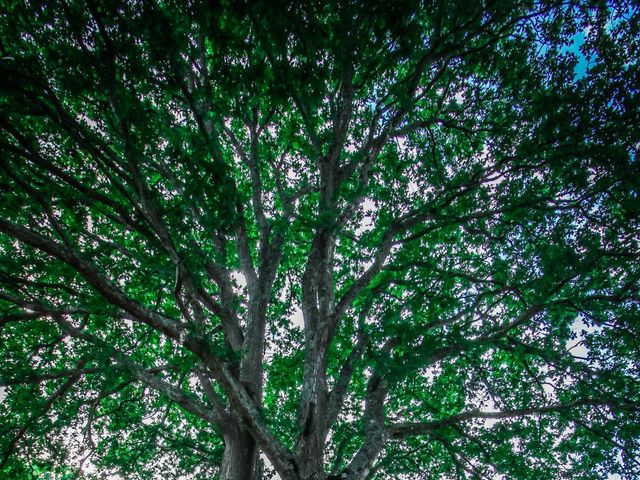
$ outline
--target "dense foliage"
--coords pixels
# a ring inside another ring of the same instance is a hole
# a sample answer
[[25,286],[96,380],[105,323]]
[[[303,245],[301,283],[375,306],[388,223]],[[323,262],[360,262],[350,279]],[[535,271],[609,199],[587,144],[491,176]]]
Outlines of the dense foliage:
[[0,297],[0,474],[3,478],[252,479],[345,479],[422,478],[602,479],[613,473],[629,479],[640,477],[640,302],[639,99],[640,15],[635,4],[580,1],[266,1],[5,1],[0,16]]

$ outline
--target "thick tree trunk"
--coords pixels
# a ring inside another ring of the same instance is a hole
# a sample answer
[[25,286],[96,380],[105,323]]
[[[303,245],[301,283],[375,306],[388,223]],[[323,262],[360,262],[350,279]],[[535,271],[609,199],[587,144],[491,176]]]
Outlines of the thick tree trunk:
[[[309,450],[305,450],[302,454],[298,463],[299,467],[299,476],[301,480],[325,480],[325,475],[322,462],[323,455],[316,452],[312,452]],[[313,443],[317,445],[318,441]]]
[[310,345],[305,362],[305,383],[302,394],[303,406],[307,408],[301,415],[301,423],[300,427],[302,431],[296,448],[298,460],[300,478],[304,480],[324,480],[324,448],[327,434],[325,424],[327,401],[327,388],[324,373],[326,369],[326,352],[316,350],[314,346]]
[[243,429],[238,429],[223,436],[225,448],[221,470],[220,480],[262,480],[262,467],[257,446],[255,441],[247,431]]

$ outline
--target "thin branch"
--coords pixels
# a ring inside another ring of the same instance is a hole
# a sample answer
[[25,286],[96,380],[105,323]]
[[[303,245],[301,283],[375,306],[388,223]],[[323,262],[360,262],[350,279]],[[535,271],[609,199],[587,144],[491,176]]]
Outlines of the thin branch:
[[74,268],[86,281],[100,292],[104,298],[114,305],[131,314],[133,318],[154,328],[174,339],[180,338],[183,326],[174,320],[149,310],[139,303],[125,295],[123,291],[105,277],[92,265],[69,248],[61,245],[38,233],[3,219],[0,219],[0,231],[14,238],[48,254]]
[[454,425],[456,423],[478,419],[507,419],[548,414],[569,411],[584,406],[606,406],[613,409],[639,411],[640,409],[640,404],[627,402],[618,402],[610,400],[600,399],[592,399],[588,398],[575,400],[571,402],[555,404],[545,406],[489,412],[477,411],[479,410],[464,412],[439,420],[427,422],[408,422],[392,424],[388,427],[391,438],[403,438],[409,436],[422,435]]

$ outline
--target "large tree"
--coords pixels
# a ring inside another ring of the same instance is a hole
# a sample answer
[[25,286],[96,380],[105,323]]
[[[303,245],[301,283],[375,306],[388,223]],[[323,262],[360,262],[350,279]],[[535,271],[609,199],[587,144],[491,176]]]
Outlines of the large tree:
[[614,472],[628,479],[640,476],[639,215],[639,20],[638,7],[624,3],[557,1],[321,1],[261,2],[36,0],[6,3],[0,18],[0,375],[0,475],[4,478],[171,478],[241,480],[280,479],[605,478]]

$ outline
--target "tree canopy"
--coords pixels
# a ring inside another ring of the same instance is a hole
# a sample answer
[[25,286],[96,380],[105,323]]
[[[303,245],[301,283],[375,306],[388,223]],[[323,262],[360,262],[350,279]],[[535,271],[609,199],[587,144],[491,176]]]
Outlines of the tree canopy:
[[257,479],[568,479],[637,478],[640,474],[640,301],[639,100],[640,14],[633,2],[571,1],[250,1],[96,0],[12,1],[5,1],[0,19],[0,472],[3,478]]

